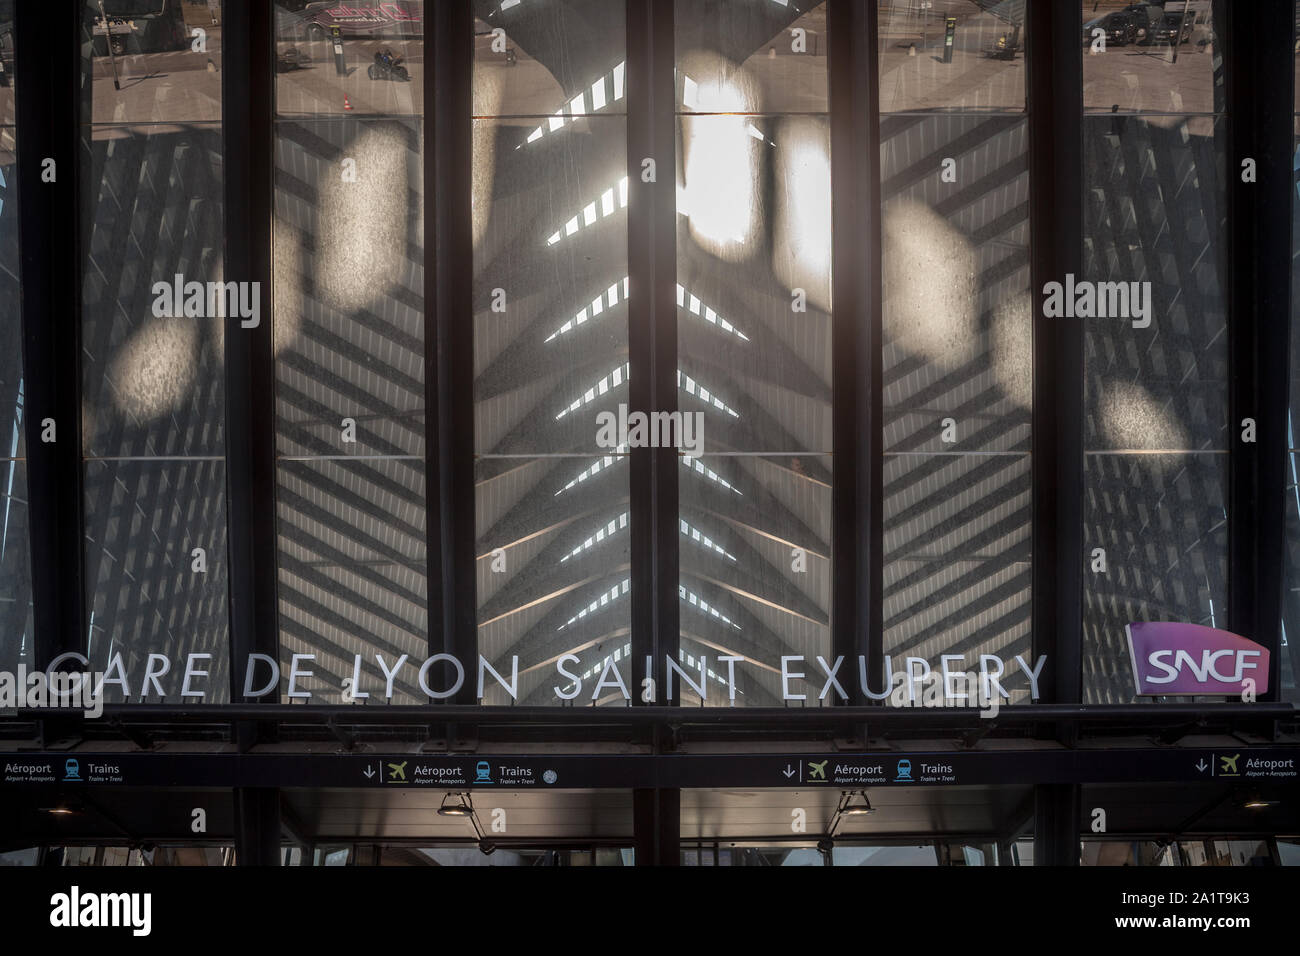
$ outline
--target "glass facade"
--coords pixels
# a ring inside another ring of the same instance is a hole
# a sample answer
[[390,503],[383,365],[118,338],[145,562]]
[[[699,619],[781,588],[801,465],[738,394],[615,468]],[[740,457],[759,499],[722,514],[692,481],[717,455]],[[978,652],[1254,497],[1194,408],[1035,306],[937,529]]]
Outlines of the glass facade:
[[[1296,55],[1274,32],[1243,40],[1269,13],[1220,0],[1150,4],[884,0],[407,0],[370,4],[75,0],[79,72],[65,77],[17,46],[58,32],[0,0],[0,411],[11,409],[0,469],[0,747],[49,774],[2,781],[0,864],[165,866],[282,865],[1257,866],[1293,861],[1300,617],[1300,108],[1278,119],[1247,96]],[[108,719],[50,724],[2,678],[86,657]],[[75,369],[58,387],[80,418],[47,431],[24,386]],[[68,135],[56,181],[17,126],[47,110],[39,142]],[[1240,156],[1281,121],[1292,141],[1287,165]],[[1193,625],[1153,652],[1133,636],[1157,624]],[[76,535],[38,526],[28,512],[75,514]],[[1242,671],[1267,653],[1270,685],[1253,696]],[[68,267],[67,308],[40,309]],[[50,210],[72,213],[63,249]],[[1108,810],[1113,829],[1088,830],[1094,808]],[[1269,223],[1290,201],[1291,234]],[[211,830],[185,830],[202,806]]]

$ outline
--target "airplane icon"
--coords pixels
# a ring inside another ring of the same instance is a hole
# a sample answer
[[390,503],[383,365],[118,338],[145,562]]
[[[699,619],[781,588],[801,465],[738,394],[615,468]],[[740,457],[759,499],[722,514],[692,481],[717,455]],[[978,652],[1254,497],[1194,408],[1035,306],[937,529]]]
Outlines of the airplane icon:
[[1240,756],[1240,752],[1230,757],[1226,756],[1219,756],[1221,762],[1220,769],[1220,776],[1233,776],[1238,775],[1237,762]]
[[829,761],[829,758],[818,763],[809,761],[808,766],[810,771],[809,780],[817,779],[826,780],[826,766]]
[[406,781],[405,770],[408,761],[404,761],[400,763],[388,763],[390,783],[398,779]]

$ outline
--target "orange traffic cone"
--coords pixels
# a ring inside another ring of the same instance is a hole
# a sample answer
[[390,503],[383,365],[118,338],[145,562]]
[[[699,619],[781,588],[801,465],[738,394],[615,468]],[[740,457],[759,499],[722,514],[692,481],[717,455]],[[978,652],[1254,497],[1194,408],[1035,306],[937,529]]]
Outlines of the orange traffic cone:
[[352,111],[352,107],[348,97],[345,93],[344,100],[344,107],[345,111]]

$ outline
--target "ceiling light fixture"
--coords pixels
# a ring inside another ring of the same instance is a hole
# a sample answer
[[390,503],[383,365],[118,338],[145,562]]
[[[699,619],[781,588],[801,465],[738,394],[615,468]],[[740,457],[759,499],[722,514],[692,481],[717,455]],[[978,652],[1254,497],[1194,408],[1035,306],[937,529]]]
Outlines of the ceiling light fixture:
[[849,792],[841,811],[845,815],[859,816],[874,813],[875,809],[870,803],[865,791]]
[[473,808],[462,794],[448,793],[444,797],[437,813],[442,816],[459,817],[467,817],[473,815]]
[[1244,808],[1254,810],[1263,809],[1277,805],[1281,802],[1275,799],[1266,799],[1259,795],[1254,795],[1244,804]]
[[869,813],[875,813],[876,809],[867,798],[867,792],[863,790],[845,792],[844,803],[840,803],[840,812],[846,817],[864,817]]

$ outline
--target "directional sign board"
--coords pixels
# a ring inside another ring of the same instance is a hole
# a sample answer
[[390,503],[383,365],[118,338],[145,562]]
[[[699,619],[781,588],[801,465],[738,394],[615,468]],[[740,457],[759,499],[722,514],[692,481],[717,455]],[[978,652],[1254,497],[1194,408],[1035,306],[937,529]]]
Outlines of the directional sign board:
[[907,786],[1208,781],[1255,783],[1300,782],[1300,747],[1228,748],[1219,749],[1070,750],[1058,749],[1005,751],[691,755],[311,754],[217,754],[45,752],[14,753],[0,757],[0,785],[244,787],[497,789],[750,788],[847,788]]

